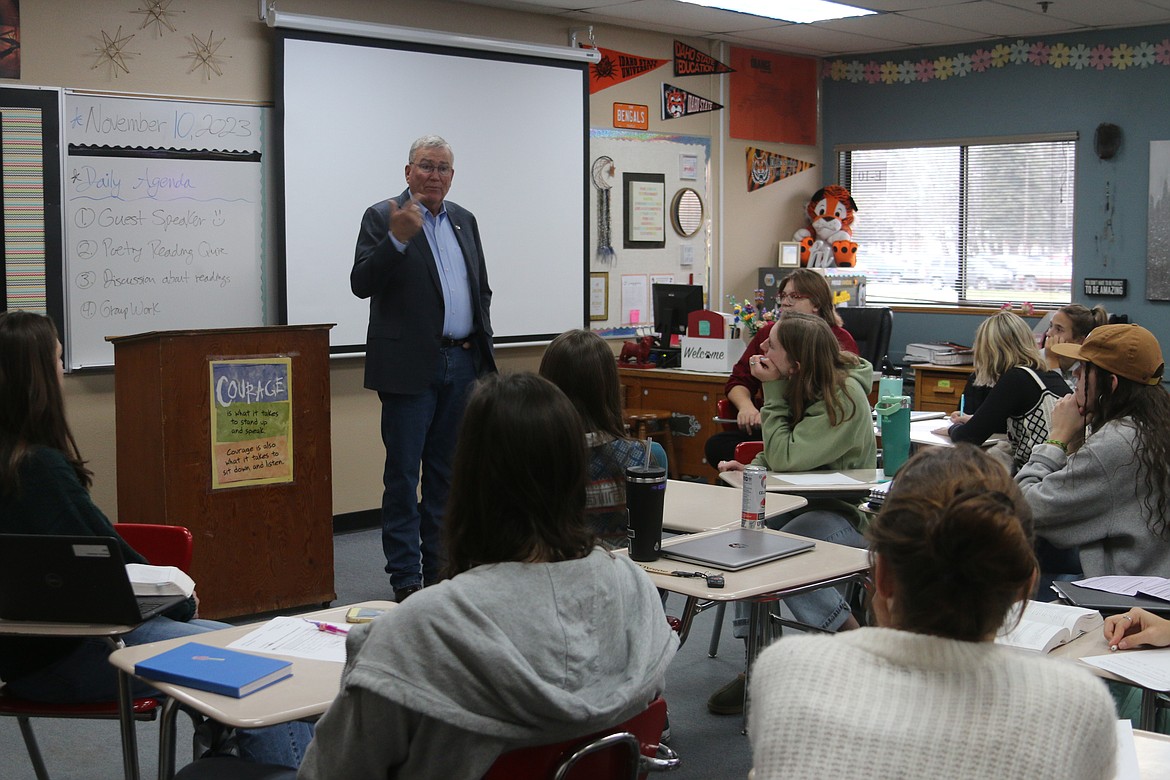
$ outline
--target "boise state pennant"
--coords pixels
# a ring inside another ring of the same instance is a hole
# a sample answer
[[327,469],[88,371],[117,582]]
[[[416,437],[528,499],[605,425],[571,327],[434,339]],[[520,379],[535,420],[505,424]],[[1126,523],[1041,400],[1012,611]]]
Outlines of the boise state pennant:
[[597,46],[602,58],[589,66],[589,77],[590,95],[605,89],[649,72],[666,64],[669,60],[637,56]]
[[664,82],[662,88],[662,119],[666,120],[679,118],[694,114],[709,112],[722,109],[722,105]]
[[787,177],[815,167],[814,163],[806,162],[758,148],[746,147],[748,183],[748,192],[760,189]]
[[676,77],[683,76],[721,74],[734,72],[734,69],[720,62],[711,56],[680,41],[674,40],[674,73]]

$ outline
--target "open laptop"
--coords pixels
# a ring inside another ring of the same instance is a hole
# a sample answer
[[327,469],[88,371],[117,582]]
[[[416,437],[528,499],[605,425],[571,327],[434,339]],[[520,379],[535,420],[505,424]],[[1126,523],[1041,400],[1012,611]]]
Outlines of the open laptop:
[[135,597],[117,540],[111,537],[0,534],[0,619],[95,624],[136,625],[185,600],[182,596]]
[[767,533],[761,530],[740,528],[724,530],[707,536],[688,539],[662,548],[663,557],[685,561],[725,571],[736,571],[810,550],[815,547],[815,541]]

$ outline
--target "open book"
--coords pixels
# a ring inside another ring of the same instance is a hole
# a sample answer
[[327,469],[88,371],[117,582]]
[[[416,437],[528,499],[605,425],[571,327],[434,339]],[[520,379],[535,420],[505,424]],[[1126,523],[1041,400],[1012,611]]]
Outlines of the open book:
[[[1100,613],[1095,610],[1052,603],[1029,601],[1018,604],[1011,610],[995,641],[998,643],[1046,654],[1056,647],[1067,643],[1084,633],[1101,627],[1104,621]],[[1016,620],[1022,607],[1024,612],[1017,625]]]
[[191,577],[177,567],[171,566],[158,566],[131,563],[125,566],[135,596],[169,596],[180,595],[188,598],[194,593],[195,584]]

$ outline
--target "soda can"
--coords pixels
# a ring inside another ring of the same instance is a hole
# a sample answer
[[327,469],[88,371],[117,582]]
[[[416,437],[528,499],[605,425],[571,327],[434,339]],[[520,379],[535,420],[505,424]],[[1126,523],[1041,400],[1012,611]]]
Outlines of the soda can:
[[743,486],[741,528],[748,528],[761,529],[765,527],[765,510],[767,469],[761,466],[748,465],[743,469]]

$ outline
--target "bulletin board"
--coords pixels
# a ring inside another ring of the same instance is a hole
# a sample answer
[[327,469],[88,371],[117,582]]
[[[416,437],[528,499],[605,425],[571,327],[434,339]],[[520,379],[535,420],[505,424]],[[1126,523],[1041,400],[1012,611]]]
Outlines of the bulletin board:
[[[658,282],[703,285],[708,291],[711,250],[710,139],[706,137],[592,128],[590,135],[590,164],[604,156],[614,161],[606,177],[611,183],[608,196],[608,222],[604,214],[605,199],[595,181],[590,184],[590,325],[604,335],[625,336],[649,330],[653,322],[649,285]],[[631,235],[625,223],[628,208],[625,181],[664,181],[665,228],[662,242],[635,242],[636,248],[626,248],[624,237]],[[684,237],[671,227],[669,210],[676,193],[685,188],[696,190],[703,202],[703,225],[692,236]],[[598,253],[599,237],[608,236],[612,254]]]

